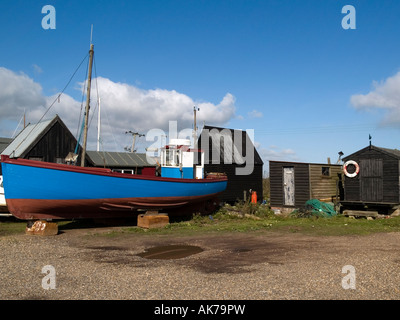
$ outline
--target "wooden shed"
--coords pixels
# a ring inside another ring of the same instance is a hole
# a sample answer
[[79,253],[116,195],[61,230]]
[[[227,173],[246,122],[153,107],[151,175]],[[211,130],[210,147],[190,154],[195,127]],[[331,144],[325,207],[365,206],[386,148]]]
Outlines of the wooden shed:
[[263,189],[262,178],[263,180],[263,162],[246,131],[208,126],[204,126],[198,140],[198,148],[204,151],[204,170],[206,174],[212,172],[226,173],[228,180],[228,184],[226,189],[220,197],[221,201],[233,204],[237,201],[244,199],[244,193],[248,198],[250,195],[250,190],[256,192],[258,202],[262,201]]
[[295,162],[275,161],[269,161],[270,185],[270,203],[271,207],[294,209],[304,206],[306,201],[312,199],[316,199],[329,202],[336,202],[340,200],[341,190],[341,166],[336,164],[319,164]]
[[366,210],[376,210],[380,213],[384,214],[389,213],[394,208],[399,206],[400,202],[400,150],[383,148],[371,145],[343,158],[345,171],[344,180],[344,198],[341,202],[343,209]]
[[57,163],[65,163],[65,158],[69,152],[74,151],[77,141],[73,135],[58,115],[57,115],[51,119],[42,121],[36,124],[28,124],[12,141],[3,151],[2,154],[10,155],[12,157],[16,157],[34,160]]

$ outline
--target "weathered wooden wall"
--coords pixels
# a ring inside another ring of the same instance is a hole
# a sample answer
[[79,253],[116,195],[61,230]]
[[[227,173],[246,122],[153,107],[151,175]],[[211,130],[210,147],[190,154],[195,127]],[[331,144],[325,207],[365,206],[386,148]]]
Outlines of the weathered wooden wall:
[[[262,201],[263,191],[263,186],[262,182],[263,176],[263,162],[246,131],[215,127],[205,126],[204,127],[198,141],[198,147],[204,151],[205,162],[204,169],[205,173],[216,172],[225,173],[228,178],[227,188],[220,197],[221,201],[233,203],[244,198],[244,190],[249,198],[249,189],[257,192],[258,202]],[[250,174],[237,174],[236,169],[245,167],[253,169]],[[244,157],[245,164],[237,161],[240,157]],[[247,150],[251,151],[251,155],[247,155]]]
[[276,161],[269,161],[270,183],[270,202],[271,206],[284,206],[285,203],[284,198],[284,192],[283,171],[285,167],[294,167],[294,179],[295,183],[294,198],[295,207],[303,206],[306,201],[310,199],[309,178],[309,168],[307,163],[284,162]]
[[237,167],[236,165],[228,164],[206,164],[205,167],[205,173],[216,172],[226,173],[228,180],[227,188],[226,189],[219,198],[221,201],[233,204],[234,203],[239,200],[243,200],[245,190],[248,198],[249,198],[249,188],[257,192],[258,201],[262,201],[263,190],[262,179],[263,170],[262,169],[262,165],[255,165],[252,174],[248,175],[236,175],[235,171]]
[[357,176],[352,178],[345,176],[344,183],[345,192],[344,193],[344,201],[387,203],[400,203],[400,160],[396,156],[372,146],[371,148],[365,148],[343,159],[344,161],[353,160],[357,162],[360,168],[360,172]]
[[[334,197],[336,197],[337,190],[336,190],[341,172],[341,165],[323,164],[317,164],[277,161],[269,161],[270,177],[270,200],[271,206],[281,207],[285,206],[285,196],[284,173],[285,168],[294,168],[294,207],[300,207],[304,206],[305,202],[310,199],[330,200]],[[329,168],[329,175],[322,175],[322,167]],[[340,188],[338,191],[338,195],[340,198]]]
[[[337,192],[339,194],[339,189],[337,189],[337,185],[339,180],[339,176],[342,171],[340,165],[318,164],[309,164],[310,176],[310,191],[311,189],[310,197],[317,199],[328,199],[336,196]],[[328,168],[329,175],[322,175],[323,168]]]
[[76,144],[76,140],[65,126],[64,126],[59,122],[55,122],[51,128],[46,132],[27,154],[24,155],[24,158],[42,158],[42,161],[51,162],[59,162],[67,156],[69,152],[74,151]]

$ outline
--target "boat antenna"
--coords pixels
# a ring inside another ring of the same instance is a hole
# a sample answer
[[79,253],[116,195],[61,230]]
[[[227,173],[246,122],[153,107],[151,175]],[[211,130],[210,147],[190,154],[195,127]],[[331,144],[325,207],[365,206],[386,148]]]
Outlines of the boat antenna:
[[91,31],[90,40],[90,44],[92,44],[92,40],[93,30],[93,23],[91,26]]
[[193,144],[194,148],[197,148],[197,117],[196,115],[197,111],[201,111],[199,110],[201,109],[195,106],[193,108],[194,116],[194,120],[193,137]]
[[84,137],[82,149],[81,162],[81,167],[84,167],[86,154],[87,137],[88,125],[89,113],[90,105],[90,101],[91,79],[92,72],[93,56],[94,52],[93,48],[94,46],[91,42],[90,46],[89,55],[89,61],[88,82],[87,88],[86,105],[85,111],[84,130]]

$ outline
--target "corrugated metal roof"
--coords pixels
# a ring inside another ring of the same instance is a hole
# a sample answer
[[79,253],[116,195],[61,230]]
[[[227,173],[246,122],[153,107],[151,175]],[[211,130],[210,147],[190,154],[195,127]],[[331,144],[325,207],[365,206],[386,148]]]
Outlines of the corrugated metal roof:
[[142,153],[113,152],[91,151],[87,151],[88,156],[92,161],[95,166],[102,167],[104,166],[117,168],[118,167],[122,167],[126,168],[130,167],[134,168],[135,167],[142,167],[155,166],[155,165],[147,161],[146,154]]
[[14,139],[3,151],[1,154],[8,155],[11,157],[19,157],[28,149],[32,146],[32,145],[38,138],[48,127],[54,120],[57,116],[55,118],[48,120],[43,121],[36,124],[30,124],[25,127]]

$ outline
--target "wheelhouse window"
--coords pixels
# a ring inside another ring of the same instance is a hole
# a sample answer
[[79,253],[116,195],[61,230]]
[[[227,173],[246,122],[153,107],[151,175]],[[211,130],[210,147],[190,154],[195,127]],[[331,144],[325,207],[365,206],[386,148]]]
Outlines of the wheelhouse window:
[[170,148],[172,149],[166,149],[166,157],[165,162],[167,166],[176,166],[180,163],[179,158],[180,150]]

